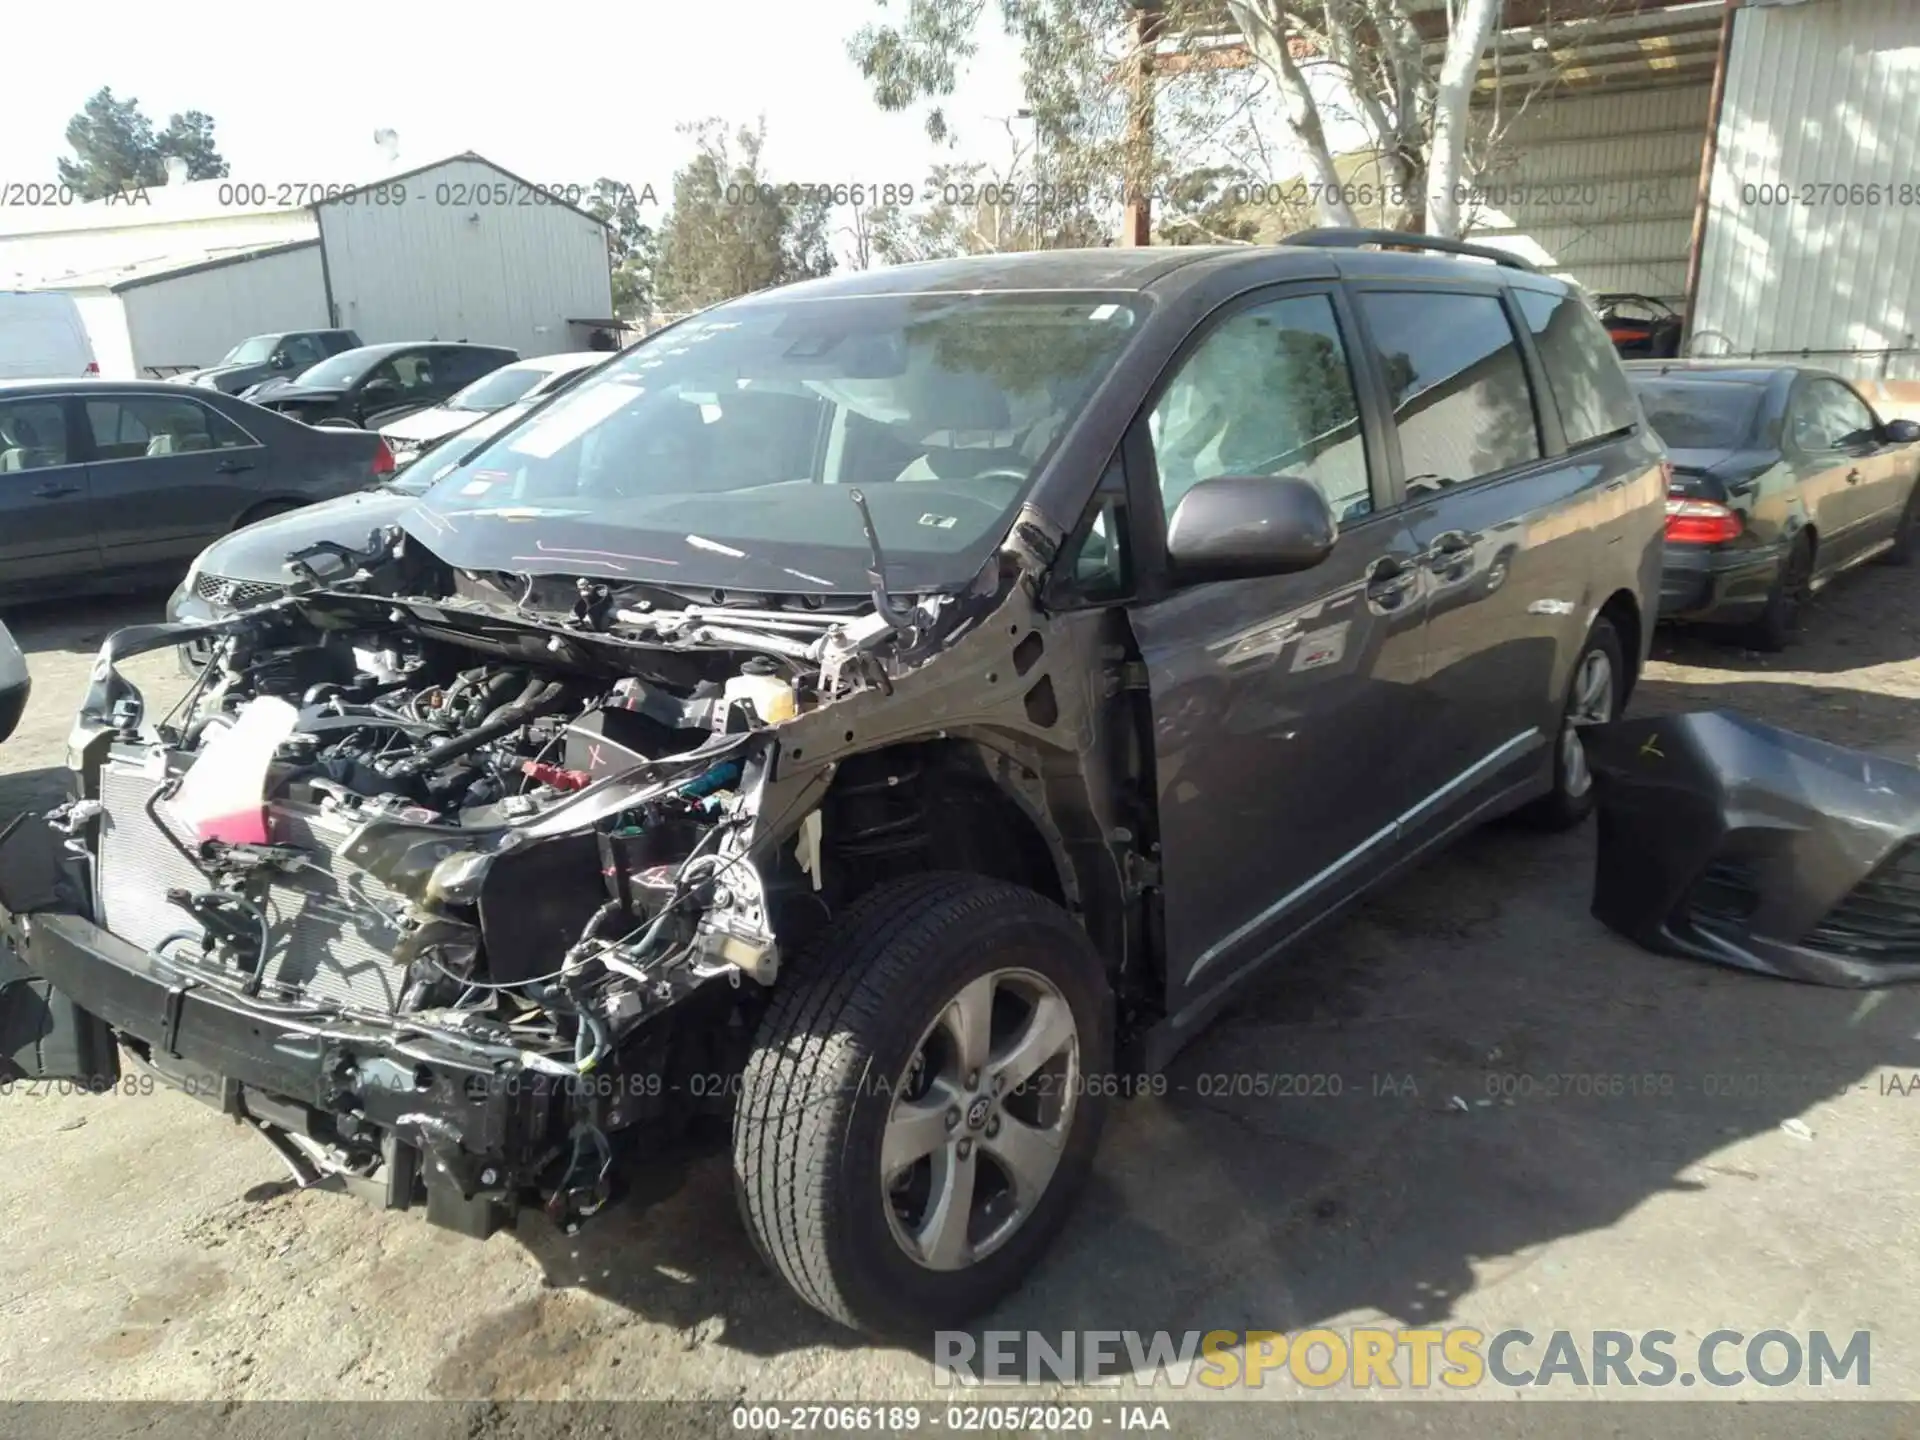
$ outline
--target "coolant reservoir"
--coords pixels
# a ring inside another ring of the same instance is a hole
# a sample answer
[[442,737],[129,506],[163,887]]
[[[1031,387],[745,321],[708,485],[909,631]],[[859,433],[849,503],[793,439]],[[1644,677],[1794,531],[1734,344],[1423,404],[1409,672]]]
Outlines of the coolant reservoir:
[[191,826],[199,839],[242,844],[268,843],[265,796],[268,771],[279,745],[292,733],[299,713],[295,706],[277,697],[259,697],[241,708],[235,722],[207,743],[183,779],[168,808],[178,818]]
[[769,725],[778,724],[792,718],[797,712],[797,702],[794,689],[790,682],[775,673],[761,673],[751,670],[732,677],[725,683],[723,713],[730,711],[735,701],[750,700],[760,720]]

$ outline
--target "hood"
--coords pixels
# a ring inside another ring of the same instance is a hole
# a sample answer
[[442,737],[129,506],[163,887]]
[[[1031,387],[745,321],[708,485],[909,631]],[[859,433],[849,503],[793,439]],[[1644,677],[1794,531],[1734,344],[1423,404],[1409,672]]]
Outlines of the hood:
[[291,381],[277,380],[265,383],[257,388],[254,399],[287,400],[338,400],[345,392],[345,386],[318,386],[297,384]]
[[352,494],[272,516],[235,531],[206,547],[194,565],[197,573],[274,584],[287,584],[286,554],[326,539],[357,547],[365,543],[372,530],[394,523],[417,503],[418,496],[386,487]]
[[305,398],[335,400],[344,392],[344,387],[321,387],[297,385],[293,380],[285,377],[272,377],[262,381],[244,396],[257,404],[272,400]]
[[174,377],[179,382],[195,384],[210,383],[225,393],[236,394],[247,386],[268,376],[272,372],[265,363],[236,364],[203,367]]
[[450,409],[443,406],[434,406],[410,412],[400,419],[379,426],[379,433],[390,439],[426,444],[463,430],[483,417],[482,412]]

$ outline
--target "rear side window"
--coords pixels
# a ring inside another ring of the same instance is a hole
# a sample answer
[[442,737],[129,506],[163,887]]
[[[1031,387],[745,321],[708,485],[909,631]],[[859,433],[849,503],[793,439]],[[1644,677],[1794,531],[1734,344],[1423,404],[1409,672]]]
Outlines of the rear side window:
[[1556,401],[1568,448],[1631,429],[1638,422],[1638,408],[1612,344],[1596,316],[1574,293],[1551,294],[1518,288],[1515,293],[1541,359]]
[[191,400],[144,396],[87,401],[85,408],[98,460],[149,458],[245,446],[255,443],[252,438],[212,410]]
[[0,473],[40,469],[69,463],[65,421],[62,404],[58,399],[24,399],[0,404]]
[[1537,459],[1541,453],[1532,397],[1520,351],[1503,306],[1496,297],[1463,293],[1365,291],[1358,295],[1390,394],[1409,492],[1416,494],[1491,475]]

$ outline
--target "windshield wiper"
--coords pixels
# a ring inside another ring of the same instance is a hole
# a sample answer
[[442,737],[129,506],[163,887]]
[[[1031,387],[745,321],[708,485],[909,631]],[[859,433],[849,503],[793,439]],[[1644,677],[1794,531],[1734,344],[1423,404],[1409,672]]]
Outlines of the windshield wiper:
[[859,513],[870,549],[872,561],[868,574],[871,588],[870,593],[878,615],[895,631],[912,629],[912,607],[892,599],[887,588],[885,576],[885,556],[863,491],[856,487],[849,490],[849,496]]

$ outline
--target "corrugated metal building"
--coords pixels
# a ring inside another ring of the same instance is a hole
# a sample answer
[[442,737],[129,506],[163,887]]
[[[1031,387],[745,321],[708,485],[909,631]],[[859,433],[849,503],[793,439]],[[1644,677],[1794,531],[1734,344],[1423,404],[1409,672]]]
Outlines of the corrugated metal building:
[[68,278],[59,287],[73,295],[103,374],[111,377],[166,376],[223,356],[245,334],[234,334],[236,317],[245,317],[249,333],[328,327],[319,241],[304,240],[285,245],[195,261],[168,260]]
[[139,198],[0,212],[0,273],[18,287],[71,289],[80,300],[104,375],[133,377],[210,364],[248,335],[332,325],[354,328],[366,342],[443,339],[508,346],[527,356],[586,348],[592,330],[609,325],[613,307],[605,226],[579,207],[471,153],[415,169],[371,178],[361,187],[282,186],[221,179],[154,187]]
[[355,329],[366,342],[436,338],[510,346],[529,356],[585,348],[586,333],[568,322],[610,317],[613,313],[606,233],[600,221],[473,155],[383,181],[389,203],[368,203],[354,196],[329,199],[315,206],[328,295],[337,325]]
[[[1661,299],[1688,317],[1684,353],[1704,356],[1805,357],[1859,379],[1920,380],[1920,171],[1920,0],[1506,0],[1505,21],[1477,76],[1474,113],[1493,162],[1469,211],[1472,237],[1514,249],[1594,293],[1631,292]],[[1438,64],[1444,30],[1428,40],[1428,64]]]
[[1912,0],[1807,0],[1789,4],[1751,0],[1734,10],[1707,199],[1699,281],[1691,317],[1688,354],[1773,357],[1804,356],[1854,378],[1920,379],[1920,167],[1920,4]]
[[[1467,218],[1472,237],[1516,251],[1598,295],[1623,292],[1651,296],[1679,308],[1684,302],[1724,9],[1723,0],[1507,0],[1506,20],[1479,67],[1473,104],[1477,142],[1489,165],[1470,187]],[[1445,43],[1444,29],[1427,44],[1427,63],[1437,68]]]

